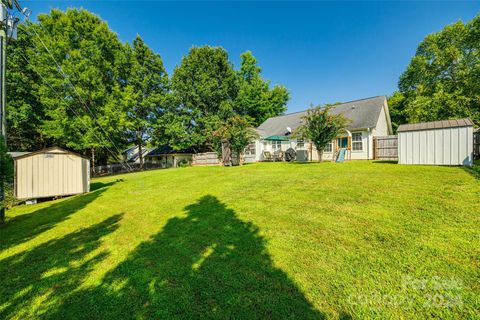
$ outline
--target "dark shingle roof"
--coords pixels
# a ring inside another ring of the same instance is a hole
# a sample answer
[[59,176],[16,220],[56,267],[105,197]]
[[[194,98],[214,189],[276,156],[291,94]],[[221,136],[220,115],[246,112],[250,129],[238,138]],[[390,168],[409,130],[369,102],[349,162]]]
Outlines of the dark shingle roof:
[[152,148],[148,154],[147,153],[146,157],[152,156],[156,156],[170,154],[191,154],[195,153],[193,149],[190,148],[178,150],[174,150],[173,148],[168,145],[162,145],[162,146],[154,148]]
[[400,125],[397,130],[397,132],[402,132],[422,130],[436,129],[447,128],[453,128],[458,127],[473,126],[474,124],[472,120],[468,118],[463,118],[465,119],[446,120],[427,122],[407,124]]
[[[369,128],[375,127],[377,123],[386,98],[384,95],[375,97],[352,101],[334,106],[331,111],[332,114],[342,114],[351,121],[347,127],[347,129],[351,130]],[[274,117],[268,119],[257,128],[259,135],[263,137],[274,135],[286,135],[288,126],[292,131],[296,129],[301,125],[303,117],[307,115],[307,110],[303,111]]]

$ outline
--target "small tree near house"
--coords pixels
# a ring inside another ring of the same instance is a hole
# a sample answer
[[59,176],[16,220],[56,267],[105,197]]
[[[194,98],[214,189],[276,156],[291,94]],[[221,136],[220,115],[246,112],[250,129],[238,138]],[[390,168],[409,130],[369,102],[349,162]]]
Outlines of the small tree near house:
[[237,154],[240,166],[243,162],[243,156],[244,150],[252,141],[256,139],[258,135],[257,133],[248,120],[243,117],[236,115],[225,120],[213,134],[219,145],[221,145],[222,153],[222,162],[226,165],[231,165],[232,161],[231,157],[232,153]]
[[307,115],[303,117],[303,123],[297,130],[296,135],[309,140],[314,144],[317,150],[319,162],[321,161],[326,145],[336,138],[340,131],[344,129],[349,120],[342,115],[335,115],[330,113],[332,105],[324,107],[317,106],[309,109]]

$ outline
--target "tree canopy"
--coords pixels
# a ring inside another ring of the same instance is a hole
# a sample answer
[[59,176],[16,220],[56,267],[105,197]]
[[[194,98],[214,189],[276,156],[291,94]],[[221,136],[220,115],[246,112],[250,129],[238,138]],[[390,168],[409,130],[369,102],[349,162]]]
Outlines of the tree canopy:
[[185,118],[185,130],[190,138],[187,144],[195,145],[201,148],[211,145],[211,133],[221,121],[233,114],[233,104],[238,92],[238,86],[233,66],[229,61],[227,51],[220,47],[203,46],[191,48],[187,56],[183,57],[181,64],[175,68],[172,77],[172,92],[174,99],[178,104],[174,106],[177,111],[181,121]]
[[39,15],[38,22],[22,24],[19,29],[19,39],[9,45],[7,122],[10,149],[17,151],[30,151],[53,145],[69,148],[92,157],[96,164],[119,161],[122,148],[132,144],[142,147],[149,144],[156,145],[167,143],[175,149],[192,147],[197,151],[219,149],[212,135],[232,119],[243,118],[247,124],[258,125],[269,117],[284,113],[289,92],[282,86],[273,86],[261,77],[261,69],[251,52],[242,53],[240,69],[236,71],[224,48],[207,46],[193,47],[174,70],[171,79],[167,75],[161,56],[148,47],[139,35],[130,44],[121,42],[116,35],[101,18],[83,9],[69,9],[65,11],[54,9],[50,13]]
[[217,146],[222,146],[222,153],[225,153],[226,149],[228,156],[222,155],[224,164],[230,165],[232,161],[231,157],[232,151],[237,155],[239,164],[242,165],[243,161],[243,155],[244,149],[258,137],[258,134],[251,124],[250,120],[238,115],[236,115],[222,122],[218,129],[213,132],[213,136]]
[[459,22],[445,27],[442,31],[430,34],[420,43],[415,54],[406,70],[401,76],[399,82],[399,91],[389,98],[389,102],[392,112],[392,121],[396,123],[440,120],[454,118],[470,117],[476,124],[480,124],[480,15],[478,15],[468,23]]
[[[8,128],[23,128],[10,131],[8,137],[14,147],[22,150],[35,149],[51,144],[67,147],[83,153],[99,148],[105,158],[117,153],[122,144],[122,110],[118,108],[121,96],[119,94],[120,73],[118,67],[124,53],[122,44],[118,38],[100,18],[85,10],[70,9],[65,12],[53,9],[49,14],[39,15],[37,24],[28,23],[20,27],[20,40],[11,45],[10,55],[12,63],[8,65],[9,88],[8,95]],[[30,120],[29,126],[22,125]]]
[[331,114],[330,111],[333,106],[331,104],[324,107],[318,106],[309,109],[306,116],[303,117],[303,124],[296,130],[295,135],[308,139],[314,143],[318,153],[318,158],[320,162],[322,158],[323,151],[328,143],[330,143],[346,125],[348,123],[348,119],[341,114]]
[[258,65],[257,61],[250,51],[241,54],[241,63],[240,70],[236,73],[238,74],[239,90],[235,103],[235,108],[238,114],[247,116],[251,119],[253,124],[257,126],[264,122],[268,118],[284,113],[286,110],[286,105],[289,99],[289,93],[285,87],[277,85],[270,89],[270,82],[265,80],[261,76],[261,69]]
[[129,64],[128,73],[125,83],[123,99],[127,119],[126,124],[127,134],[130,141],[137,145],[139,152],[140,166],[143,166],[142,146],[151,138],[153,127],[159,117],[163,116],[165,109],[166,98],[169,88],[169,80],[160,55],[154,53],[144,42],[139,35],[133,42],[133,48],[127,45],[126,51],[127,60]]

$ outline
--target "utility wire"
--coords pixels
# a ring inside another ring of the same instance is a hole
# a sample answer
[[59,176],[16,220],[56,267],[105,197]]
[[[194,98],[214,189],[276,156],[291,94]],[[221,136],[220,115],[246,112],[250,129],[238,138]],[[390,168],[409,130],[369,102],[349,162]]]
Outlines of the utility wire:
[[[75,93],[78,97],[80,102],[85,106],[85,108],[90,114],[92,118],[103,132],[109,141],[116,150],[117,152],[121,154],[121,152],[117,146],[99,122],[91,110],[78,92],[74,84],[70,80],[51,52],[37,32],[36,33],[35,26],[36,26],[27,19],[26,21],[28,21],[32,27],[30,28],[32,29],[44,48],[56,65],[59,72],[70,85]],[[124,160],[125,164],[129,167],[130,170],[133,170],[131,166]]]
[[[35,25],[31,28],[40,41],[42,45],[55,63],[59,72],[73,89],[73,90],[78,97],[79,101],[83,104],[85,108],[90,114],[92,118],[102,131],[112,145],[116,150],[117,152],[121,154],[121,152],[113,140],[109,136],[103,127],[99,122],[91,110],[78,92],[76,87],[70,80],[63,70],[63,69],[59,64],[53,55],[35,29]],[[131,166],[126,162],[125,162],[130,169],[132,170]]]
[[[25,61],[32,69],[42,80],[52,91],[55,95],[61,99],[63,99],[60,93],[57,92],[43,76],[36,68],[34,68],[29,59],[21,52],[20,53],[20,54]],[[76,112],[74,108],[67,104],[68,109],[78,118],[85,127],[87,129],[89,128],[88,124],[84,121],[80,115]],[[116,158],[118,159],[118,158],[112,150],[107,146],[103,147],[109,152]],[[100,143],[106,142],[105,140],[101,141],[103,140],[98,136],[94,134],[95,138],[97,138]],[[125,159],[124,162],[126,163]]]
[[[60,99],[64,99],[64,97],[62,98],[60,94],[54,89],[53,88],[47,80],[43,77],[41,73],[36,70],[28,59],[22,52],[21,54],[22,56],[27,63],[31,65],[33,70],[42,78],[43,82],[49,86],[50,88]],[[107,151],[111,153],[115,160],[116,159],[120,161],[118,162],[124,162],[128,168],[132,171],[133,171],[132,167],[125,160],[121,160],[108,146],[108,145],[103,146]],[[87,130],[89,127],[75,110],[75,109],[67,105],[68,108],[73,112],[75,116],[81,120]],[[100,139],[100,137],[94,134],[94,135],[102,145],[105,141],[108,144],[108,141],[105,139]],[[37,50],[37,52],[40,52],[39,48],[33,43],[32,44]],[[111,140],[109,142],[113,143]],[[31,36],[31,34],[28,35]]]

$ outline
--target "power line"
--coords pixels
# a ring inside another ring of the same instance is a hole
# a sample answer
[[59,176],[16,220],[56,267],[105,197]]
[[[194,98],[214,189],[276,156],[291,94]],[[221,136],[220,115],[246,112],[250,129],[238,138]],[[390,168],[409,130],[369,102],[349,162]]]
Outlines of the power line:
[[[78,92],[75,86],[70,80],[63,70],[63,69],[56,60],[55,58],[43,41],[35,29],[35,25],[31,28],[34,32],[47,52],[58,67],[58,70],[61,74],[68,82],[72,87],[75,93],[78,97],[80,101],[85,107],[88,112],[89,112],[93,119],[97,124],[110,142],[117,151],[118,153],[122,153],[121,152],[100,123],[98,121],[94,114],[91,110]],[[31,23],[28,19],[26,20],[30,23]],[[129,165],[130,169],[132,168]]]
[[[34,72],[38,74],[42,80],[52,91],[55,95],[61,99],[62,99],[61,94],[57,92],[35,67],[34,68],[30,61],[24,54],[20,52],[20,54],[27,64],[29,64]],[[72,112],[81,122],[88,130],[89,127],[81,117],[75,110],[75,109],[71,107],[67,104],[67,106]],[[105,149],[112,154],[115,158],[119,159],[115,154],[108,146],[104,146]],[[100,139],[100,137],[94,134],[94,135],[102,145],[104,141],[107,142],[104,140]],[[123,160],[127,165],[131,170],[131,166],[124,160]]]
[[[91,110],[78,92],[74,84],[70,80],[51,52],[37,32],[36,33],[35,26],[36,26],[27,19],[26,21],[28,21],[32,27],[29,29],[32,29],[46,51],[57,66],[57,70],[70,85],[75,93],[78,97],[79,101],[84,105],[86,110],[90,113],[91,117],[103,132],[106,137],[119,154],[121,152],[113,140],[109,136],[103,127],[98,121],[94,114]],[[133,170],[131,166],[125,161],[124,161],[131,170]]]

